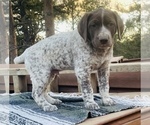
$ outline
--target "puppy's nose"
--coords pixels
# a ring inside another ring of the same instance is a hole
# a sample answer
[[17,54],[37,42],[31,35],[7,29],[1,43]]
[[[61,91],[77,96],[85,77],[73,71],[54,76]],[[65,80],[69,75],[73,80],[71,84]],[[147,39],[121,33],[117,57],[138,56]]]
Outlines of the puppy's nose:
[[109,40],[109,35],[107,33],[101,32],[98,36],[99,42],[102,44],[107,44]]
[[101,44],[107,44],[108,40],[109,39],[100,39]]

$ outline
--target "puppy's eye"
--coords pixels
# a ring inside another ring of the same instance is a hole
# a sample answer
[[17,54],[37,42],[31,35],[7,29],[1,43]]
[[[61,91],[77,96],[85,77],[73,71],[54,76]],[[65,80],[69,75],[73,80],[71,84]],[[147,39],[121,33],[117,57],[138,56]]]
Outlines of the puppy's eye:
[[96,23],[92,23],[91,25],[93,28],[97,27],[97,24]]
[[109,25],[107,26],[111,27],[115,25],[115,24],[111,22],[107,24]]

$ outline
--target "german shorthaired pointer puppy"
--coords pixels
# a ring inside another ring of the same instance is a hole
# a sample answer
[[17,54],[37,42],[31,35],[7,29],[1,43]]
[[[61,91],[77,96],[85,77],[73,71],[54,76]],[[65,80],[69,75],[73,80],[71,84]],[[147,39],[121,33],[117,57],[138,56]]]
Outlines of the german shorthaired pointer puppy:
[[25,63],[26,68],[30,75],[32,82],[33,86],[32,91],[32,95],[36,103],[43,108],[44,111],[53,111],[58,109],[54,104],[58,104],[62,102],[57,99],[51,97],[46,93],[46,89],[50,81],[51,76],[51,72],[53,69],[62,70],[67,69],[73,67],[79,84],[80,84],[83,97],[84,104],[87,109],[100,109],[99,105],[94,101],[93,96],[93,92],[90,82],[91,84],[90,78],[90,74],[93,70],[97,70],[98,84],[99,88],[99,92],[102,98],[104,105],[113,105],[114,101],[109,97],[109,65],[111,58],[113,54],[113,47],[114,43],[113,38],[117,31],[120,40],[123,29],[123,23],[121,19],[117,13],[107,9],[101,8],[92,12],[86,13],[79,22],[77,30],[70,32],[57,34],[49,37],[39,42],[25,50],[25,52],[20,56],[15,58],[14,61],[16,63]]

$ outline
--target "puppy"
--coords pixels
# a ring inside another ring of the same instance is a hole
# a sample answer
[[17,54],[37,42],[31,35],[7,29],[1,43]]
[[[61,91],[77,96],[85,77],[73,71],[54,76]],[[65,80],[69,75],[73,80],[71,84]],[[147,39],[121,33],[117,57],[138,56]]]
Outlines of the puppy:
[[30,75],[32,82],[33,86],[32,91],[32,96],[37,104],[45,111],[53,111],[58,109],[54,104],[58,104],[62,102],[47,95],[46,90],[47,87],[51,78],[51,72],[53,69],[62,70],[68,69],[73,67],[79,84],[80,84],[83,97],[84,104],[87,109],[100,109],[99,105],[94,101],[93,96],[93,91],[90,83],[91,83],[90,75],[93,70],[97,70],[97,75],[99,90],[99,92],[102,98],[104,105],[113,105],[114,101],[109,97],[109,66],[111,58],[113,54],[114,36],[117,32],[120,40],[123,29],[123,22],[117,13],[107,9],[101,8],[100,9],[87,13],[82,17],[78,25],[77,30],[70,32],[57,34],[40,41],[34,45],[25,50],[23,54],[13,60],[16,63],[25,63],[26,68]]

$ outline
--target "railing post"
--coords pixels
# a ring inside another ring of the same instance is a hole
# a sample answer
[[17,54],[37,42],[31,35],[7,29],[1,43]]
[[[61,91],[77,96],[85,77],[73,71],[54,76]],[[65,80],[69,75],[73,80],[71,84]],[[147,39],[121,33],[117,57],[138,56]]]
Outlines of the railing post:
[[9,80],[10,82],[9,77],[8,75],[6,76],[4,76],[5,88],[6,93],[9,93]]
[[27,80],[26,76],[22,76],[24,75],[20,76],[13,76],[14,90],[15,93],[26,92],[27,92]]

